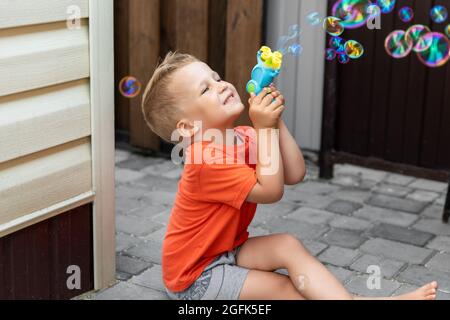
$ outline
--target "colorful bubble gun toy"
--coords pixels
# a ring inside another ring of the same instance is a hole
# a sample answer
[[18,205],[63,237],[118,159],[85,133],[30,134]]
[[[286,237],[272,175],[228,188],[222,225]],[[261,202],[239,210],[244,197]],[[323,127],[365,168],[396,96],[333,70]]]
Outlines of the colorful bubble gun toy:
[[283,55],[281,52],[277,51],[273,52],[269,47],[263,45],[257,54],[257,59],[258,63],[253,69],[251,75],[251,80],[247,84],[246,89],[248,93],[255,93],[257,96],[264,88],[269,86],[279,74],[281,70]]

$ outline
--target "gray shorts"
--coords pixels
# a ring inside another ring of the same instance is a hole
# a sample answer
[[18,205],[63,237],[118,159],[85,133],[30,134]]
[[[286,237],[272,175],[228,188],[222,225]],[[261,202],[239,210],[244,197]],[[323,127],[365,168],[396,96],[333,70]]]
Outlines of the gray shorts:
[[165,289],[170,299],[177,300],[238,300],[242,288],[247,275],[250,270],[236,265],[236,257],[242,245],[232,250],[220,255],[208,265],[202,273],[192,285],[183,291],[179,292],[172,292],[166,288]]

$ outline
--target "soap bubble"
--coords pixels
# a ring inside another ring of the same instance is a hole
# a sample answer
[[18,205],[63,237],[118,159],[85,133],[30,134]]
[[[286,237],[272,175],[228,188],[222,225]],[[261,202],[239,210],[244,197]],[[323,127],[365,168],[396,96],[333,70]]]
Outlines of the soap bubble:
[[329,46],[333,49],[338,53],[345,53],[345,41],[343,38],[339,37],[331,37],[329,42]]
[[337,54],[338,61],[342,64],[347,64],[350,60],[350,59],[345,53],[343,54]]
[[431,45],[432,43],[432,39],[430,38],[423,38],[425,37],[423,36],[432,31],[428,27],[423,25],[418,24],[412,26],[408,28],[405,34],[406,40],[408,41],[412,41],[413,45],[412,51],[419,52],[427,50]]
[[354,40],[350,40],[345,43],[345,52],[348,57],[352,59],[357,59],[361,57],[363,55],[364,51],[364,47],[358,42]]
[[414,12],[412,8],[407,6],[405,6],[399,10],[399,16],[400,20],[406,23],[406,22],[410,22],[413,18],[414,16]]
[[368,7],[372,4],[370,0],[338,0],[334,5],[332,9],[332,15],[342,20],[341,25],[345,28],[352,29],[360,27],[366,24],[368,17],[369,19]]
[[308,13],[307,20],[308,22],[311,26],[315,26],[321,23],[322,20],[321,15],[317,12],[313,12],[309,14]]
[[289,35],[280,37],[280,38],[277,44],[277,51],[279,51],[283,54],[287,53],[289,49],[288,42],[299,37],[301,33],[300,26],[297,24],[289,26],[288,34]]
[[133,98],[137,96],[140,93],[141,89],[141,83],[135,77],[129,76],[125,76],[119,83],[119,90],[122,95],[127,98]]
[[329,48],[325,50],[325,59],[329,61],[331,61],[335,59],[336,57],[336,51],[334,49],[330,48]]
[[395,6],[396,0],[377,0],[377,4],[380,8],[382,13],[388,13],[392,12]]
[[406,38],[405,31],[401,30],[395,30],[389,34],[386,38],[385,43],[385,48],[387,53],[394,58],[402,58],[407,56],[411,51],[413,46],[413,42],[410,38]]
[[450,38],[450,24],[448,24],[445,29],[445,34],[448,35],[446,36]]
[[288,30],[288,35],[289,39],[293,39],[300,35],[300,28],[298,24],[293,24],[295,25],[291,25]]
[[369,18],[373,18],[377,17],[381,15],[381,10],[379,6],[375,4],[371,4],[367,7],[366,11],[369,16]]
[[448,16],[448,12],[446,8],[444,6],[440,5],[435,5],[430,11],[430,15],[432,19],[435,23],[440,23],[445,22]]
[[450,41],[444,34],[437,32],[431,32],[423,36],[426,41],[429,37],[431,39],[432,43],[430,47],[427,50],[417,53],[419,60],[426,65],[430,67],[439,67],[444,65],[449,60],[450,56]]
[[340,22],[341,20],[335,17],[329,16],[324,19],[323,26],[327,33],[331,35],[332,36],[337,36],[341,35],[344,31],[344,27],[342,26]]
[[297,43],[292,45],[291,45],[288,50],[289,53],[296,57],[300,56],[303,51],[303,47],[299,44]]

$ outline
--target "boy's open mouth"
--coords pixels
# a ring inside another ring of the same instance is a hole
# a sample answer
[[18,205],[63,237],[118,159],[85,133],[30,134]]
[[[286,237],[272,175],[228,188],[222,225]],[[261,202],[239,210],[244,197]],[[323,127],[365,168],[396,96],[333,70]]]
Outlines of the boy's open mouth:
[[234,95],[235,94],[232,93],[228,94],[223,103],[225,105],[229,104],[234,102],[235,98],[234,100]]

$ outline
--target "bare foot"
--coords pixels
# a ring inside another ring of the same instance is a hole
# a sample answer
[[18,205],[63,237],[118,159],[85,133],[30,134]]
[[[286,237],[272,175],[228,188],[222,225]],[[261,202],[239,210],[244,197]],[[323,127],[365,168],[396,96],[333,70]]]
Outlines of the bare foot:
[[391,297],[390,298],[394,300],[435,300],[436,296],[437,282],[433,281],[411,292],[397,296]]

